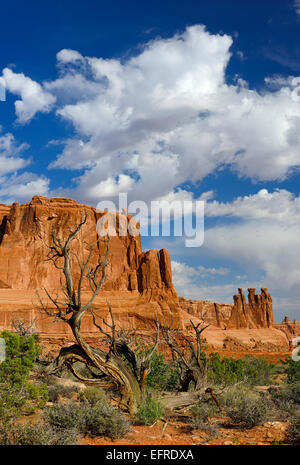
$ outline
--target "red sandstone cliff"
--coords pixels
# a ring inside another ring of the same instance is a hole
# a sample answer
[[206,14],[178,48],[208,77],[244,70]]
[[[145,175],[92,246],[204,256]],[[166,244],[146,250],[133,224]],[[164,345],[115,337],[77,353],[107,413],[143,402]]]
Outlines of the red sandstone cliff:
[[226,329],[226,325],[230,318],[231,317],[233,305],[231,304],[225,304],[212,302],[208,301],[187,299],[183,297],[179,297],[179,303],[182,309],[191,315],[201,319],[203,318],[207,323],[211,325],[222,329]]
[[[41,288],[60,289],[60,273],[51,262],[45,261],[48,250],[45,245],[50,243],[50,236],[53,228],[59,237],[67,237],[69,229],[77,225],[81,217],[81,212],[86,211],[87,215],[87,221],[80,233],[79,239],[74,245],[73,251],[78,253],[82,261],[88,252],[87,244],[96,244],[95,250],[94,261],[100,256],[104,255],[106,245],[103,240],[98,247],[96,241],[97,237],[96,228],[97,220],[105,213],[98,213],[95,208],[77,204],[74,200],[61,198],[48,199],[40,196],[34,196],[31,202],[21,205],[16,202],[11,207],[0,205],[0,287],[25,290]],[[134,237],[130,235],[124,236],[117,236],[110,238],[109,251],[109,263],[106,280],[103,289],[107,290],[150,291],[154,293],[164,293],[177,298],[172,282],[170,258],[167,250],[163,249],[159,252],[155,250],[142,251],[140,235]],[[87,281],[83,287],[88,289]],[[73,271],[76,275],[76,265]],[[128,221],[132,218],[128,215]]]
[[[37,195],[28,203],[20,205],[16,202],[11,206],[0,205],[0,329],[9,327],[13,316],[20,315],[26,320],[36,318],[39,331],[45,333],[65,334],[68,330],[63,323],[52,324],[51,318],[39,314],[36,305],[35,290],[46,288],[51,291],[61,291],[61,274],[50,261],[46,261],[48,250],[45,244],[49,244],[53,228],[59,238],[68,237],[70,228],[74,230],[80,221],[82,212],[86,212],[87,220],[76,240],[72,245],[72,272],[75,283],[79,273],[75,253],[83,262],[89,251],[88,244],[95,244],[91,265],[104,256],[106,248],[105,240],[101,240],[98,246],[96,227],[97,222],[104,214],[89,206],[81,205],[70,199],[60,198],[49,199]],[[109,263],[106,271],[107,277],[95,305],[103,315],[107,314],[107,297],[110,301],[116,318],[123,327],[136,327],[145,328],[157,313],[161,318],[169,321],[173,318],[178,326],[182,327],[178,298],[172,283],[170,256],[167,249],[142,251],[140,234],[136,237],[129,235],[123,236],[117,235],[110,238],[109,247]],[[88,314],[84,326],[86,332],[96,331]],[[119,223],[126,216],[117,214],[117,233]],[[82,284],[86,294],[90,289],[87,281]],[[127,221],[132,218],[127,214]]]

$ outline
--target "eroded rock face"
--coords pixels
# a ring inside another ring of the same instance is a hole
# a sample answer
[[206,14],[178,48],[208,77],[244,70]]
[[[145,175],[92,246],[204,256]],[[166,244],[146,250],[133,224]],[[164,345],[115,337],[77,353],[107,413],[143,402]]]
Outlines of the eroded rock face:
[[272,304],[272,300],[266,288],[261,288],[261,294],[255,294],[255,289],[253,288],[248,289],[248,303],[241,288],[238,288],[239,293],[234,296],[234,304],[232,310],[231,316],[226,327],[229,329],[236,328],[234,329],[247,328],[251,329],[258,328],[269,328],[274,325],[274,321]]
[[[20,315],[26,320],[36,319],[39,331],[44,334],[68,334],[69,330],[64,323],[53,324],[53,318],[39,314],[36,306],[37,302],[35,291],[47,288],[52,295],[61,290],[61,273],[51,262],[46,260],[53,229],[60,239],[68,237],[70,229],[74,230],[81,220],[82,213],[86,211],[87,219],[76,240],[72,242],[71,253],[72,276],[76,285],[78,281],[79,273],[77,258],[83,263],[89,253],[89,245],[94,245],[90,266],[94,265],[106,255],[107,237],[97,242],[96,223],[104,214],[89,206],[79,204],[72,199],[58,198],[49,199],[36,195],[29,203],[20,205],[16,202],[11,206],[0,205],[0,328],[8,328],[13,316]],[[106,316],[108,312],[107,298],[111,303],[116,320],[121,327],[129,328],[151,326],[156,314],[162,319],[169,321],[174,320],[178,326],[182,327],[178,298],[173,286],[170,259],[167,249],[142,251],[140,235],[117,235],[109,238],[109,261],[106,271],[106,278],[98,299],[94,302],[99,314]],[[83,325],[84,331],[89,333],[96,331],[88,314]],[[117,214],[116,229],[118,234],[123,219],[131,220],[131,215]],[[90,289],[88,280],[83,280],[82,290],[87,294]],[[58,266],[63,262],[57,261]]]
[[[51,290],[60,288],[60,272],[46,259],[48,250],[45,244],[50,244],[52,230],[56,231],[58,237],[66,238],[69,233],[69,229],[75,229],[81,219],[81,213],[85,211],[87,215],[87,220],[72,248],[73,255],[72,264],[75,281],[79,274],[75,253],[82,262],[88,256],[89,244],[94,244],[94,250],[90,264],[96,264],[99,257],[104,258],[106,247],[105,237],[97,244],[96,224],[103,214],[88,206],[77,204],[74,200],[62,198],[47,199],[36,195],[31,202],[21,205],[16,202],[10,207],[0,205],[0,286],[23,290],[47,288]],[[168,295],[177,297],[172,282],[170,259],[167,249],[159,251],[153,250],[142,252],[140,234],[136,237],[129,235],[123,236],[117,235],[110,238],[109,249],[109,264],[107,268],[107,278],[103,287],[104,290],[137,291],[141,293],[151,290],[159,290]],[[117,233],[120,220],[126,218],[130,221],[131,215],[117,215]],[[84,281],[83,289],[89,290],[88,282]]]
[[248,303],[241,288],[238,288],[238,294],[233,296],[234,301],[233,305],[203,301],[191,300],[180,297],[179,301],[182,309],[199,318],[204,318],[207,323],[222,329],[246,329],[271,328],[274,324],[272,304],[272,300],[266,288],[261,288],[261,294],[255,294],[255,289],[252,288],[248,289]]
[[191,315],[204,320],[208,324],[225,330],[227,322],[230,318],[232,311],[233,304],[224,304],[201,300],[195,300],[187,299],[183,297],[179,297],[179,301],[181,308],[187,312]]
[[281,323],[278,323],[274,325],[277,329],[279,329],[284,332],[289,340],[290,341],[291,341],[295,338],[300,336],[300,323],[296,320],[290,320],[288,316],[286,316]]

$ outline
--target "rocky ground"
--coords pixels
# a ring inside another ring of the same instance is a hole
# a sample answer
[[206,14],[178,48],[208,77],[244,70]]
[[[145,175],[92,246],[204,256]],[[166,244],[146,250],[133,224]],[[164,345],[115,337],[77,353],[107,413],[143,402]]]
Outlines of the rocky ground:
[[185,422],[178,420],[171,420],[167,423],[160,421],[152,427],[133,424],[132,431],[120,440],[113,440],[104,437],[94,438],[85,437],[79,442],[83,445],[104,445],[108,446],[121,445],[272,445],[284,443],[285,431],[287,427],[287,422],[268,422],[261,426],[257,426],[251,429],[242,429],[231,426],[226,418],[220,418],[211,420],[218,422],[218,437],[213,437],[199,429],[192,432],[192,433]]

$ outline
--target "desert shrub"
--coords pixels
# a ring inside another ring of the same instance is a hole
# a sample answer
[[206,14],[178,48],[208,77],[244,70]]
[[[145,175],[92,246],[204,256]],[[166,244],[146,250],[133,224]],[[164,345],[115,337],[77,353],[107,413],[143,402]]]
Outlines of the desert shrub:
[[44,383],[34,384],[28,381],[29,374],[33,367],[36,358],[39,352],[39,347],[37,346],[35,336],[26,337],[11,333],[8,331],[2,331],[1,336],[6,341],[6,359],[0,365],[0,419],[11,418],[22,413],[29,413],[35,410],[36,407],[43,407],[48,399],[48,392],[47,387]]
[[0,337],[4,339],[6,344],[6,359],[0,365],[0,379],[15,385],[24,383],[27,379],[29,374],[33,367],[40,350],[36,342],[35,336],[26,337],[15,334],[5,330],[0,335]]
[[290,358],[285,361],[285,372],[287,376],[287,383],[294,384],[292,383],[300,382],[300,360],[296,361]]
[[85,408],[85,432],[89,434],[94,436],[103,435],[116,439],[123,437],[126,433],[130,431],[130,424],[126,417],[122,414],[119,410],[115,409],[108,405],[104,405],[100,403],[98,403],[93,406]]
[[44,413],[44,418],[46,422],[54,428],[59,429],[63,429],[67,428],[75,429],[79,432],[83,432],[85,429],[85,422],[84,411],[83,407],[72,402],[66,404],[60,403],[54,405],[50,407],[45,408]]
[[98,403],[107,404],[107,398],[105,393],[103,389],[95,387],[87,387],[86,389],[80,392],[79,397],[80,401],[89,403],[91,405],[95,405]]
[[226,357],[222,359],[218,353],[212,353],[208,356],[207,365],[207,377],[209,381],[215,384],[229,384],[234,383],[242,379],[243,375],[242,363],[238,359],[228,358]]
[[57,402],[58,398],[59,398],[60,390],[58,385],[52,385],[48,387],[48,393],[49,401],[52,402]]
[[45,409],[44,417],[46,422],[52,427],[58,430],[69,428],[76,430],[80,433],[84,434],[99,435],[106,435],[115,438],[121,437],[130,430],[130,425],[128,421],[121,412],[106,404],[101,404],[99,401],[96,405],[91,405],[87,403],[76,404],[72,402],[67,404],[57,404],[49,408]]
[[37,424],[17,425],[9,424],[0,426],[0,445],[77,445],[77,439],[78,431],[73,429],[68,429],[58,430],[46,424],[42,423]]
[[142,400],[138,407],[136,416],[138,420],[142,423],[146,425],[152,425],[157,421],[162,418],[164,410],[161,402],[152,395],[147,393],[146,397]]
[[251,428],[264,422],[267,418],[267,408],[260,395],[247,387],[242,385],[238,385],[229,389],[227,392],[223,393],[222,400],[226,413],[234,424],[239,424],[244,427]]
[[192,430],[193,429],[203,429],[203,427],[214,414],[215,414],[216,410],[215,406],[207,402],[203,402],[195,406],[190,409],[191,417],[189,424]]
[[147,377],[146,383],[149,388],[169,391],[176,390],[179,384],[179,373],[177,367],[171,362],[166,362],[164,358],[163,354],[155,352],[152,356],[151,361],[151,370]]
[[290,384],[279,387],[273,388],[269,388],[269,392],[272,400],[277,408],[286,412],[294,413],[298,406],[300,406],[300,382],[296,383]]
[[244,399],[237,403],[233,406],[227,409],[227,413],[231,420],[236,424],[240,424],[247,428],[251,428],[257,425],[261,424],[266,420],[267,416],[267,410],[264,404],[261,400],[257,400],[253,398],[254,399]]
[[58,384],[54,384],[48,387],[48,396],[50,401],[53,402],[57,402],[59,398],[59,396],[69,399],[73,397],[75,393],[79,390],[76,386],[65,386]]
[[286,433],[286,437],[287,441],[296,444],[300,445],[300,415],[299,413],[290,417],[290,422]]
[[275,370],[275,364],[270,363],[266,360],[260,357],[247,356],[241,359],[244,364],[244,372],[246,379],[247,384],[254,385],[265,385],[269,383],[270,379],[273,374]]
[[249,356],[239,359],[224,357],[222,360],[218,353],[211,353],[208,358],[208,380],[213,383],[227,385],[236,383],[242,381],[250,385],[260,384],[260,385],[268,383],[272,374],[273,374],[274,366],[262,358]]
[[[171,391],[177,389],[180,383],[179,374],[179,370],[176,364],[172,361],[166,361],[163,354],[155,351],[152,355],[150,361],[151,369],[146,378],[146,386],[150,389]],[[134,351],[137,359],[143,358],[151,353],[153,347],[137,336],[134,342]],[[123,357],[124,362],[128,364],[132,370],[133,366]]]

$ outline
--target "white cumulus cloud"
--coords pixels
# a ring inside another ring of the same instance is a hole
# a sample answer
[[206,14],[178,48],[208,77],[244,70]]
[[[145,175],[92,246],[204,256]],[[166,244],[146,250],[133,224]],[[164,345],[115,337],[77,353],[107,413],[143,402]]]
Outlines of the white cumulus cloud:
[[49,112],[51,108],[56,100],[56,97],[44,90],[40,84],[27,77],[22,73],[16,73],[8,68],[4,68],[3,71],[2,77],[0,77],[0,82],[6,89],[12,93],[20,96],[22,100],[15,100],[15,109],[18,121],[23,124],[31,120],[37,112]]
[[29,164],[29,160],[24,159],[21,155],[22,151],[27,148],[27,144],[17,144],[13,135],[9,133],[5,133],[7,134],[0,135],[0,176],[6,175],[14,172],[19,170],[23,168]]
[[[121,175],[128,176],[134,181],[128,183],[128,188],[135,198],[149,200],[170,195],[177,186],[187,181],[197,182],[226,165],[240,176],[261,180],[282,180],[300,166],[300,106],[297,98],[298,78],[292,76],[288,79],[267,77],[265,90],[260,93],[249,88],[247,82],[240,77],[232,86],[226,82],[226,70],[231,55],[230,50],[233,40],[229,35],[211,34],[202,25],[194,25],[168,39],[157,39],[150,42],[135,56],[125,60],[84,57],[77,51],[63,49],[58,55],[61,76],[55,81],[45,83],[45,88],[58,97],[57,115],[73,123],[75,132],[74,137],[67,140],[63,151],[50,166],[56,168],[85,169],[84,174],[77,179],[78,187],[72,195],[95,204],[113,190],[106,188],[111,183],[116,186]],[[116,195],[119,189],[113,189]]]

